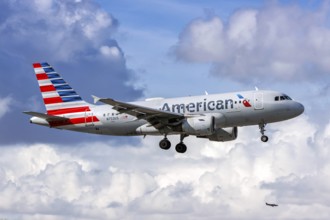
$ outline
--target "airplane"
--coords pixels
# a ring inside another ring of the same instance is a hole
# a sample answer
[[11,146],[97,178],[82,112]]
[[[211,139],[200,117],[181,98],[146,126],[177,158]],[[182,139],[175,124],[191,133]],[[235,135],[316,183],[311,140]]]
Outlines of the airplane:
[[265,203],[267,206],[276,207],[279,205],[275,204],[265,202],[267,203]]
[[[100,98],[93,95],[94,104],[86,103],[76,92],[47,62],[33,63],[34,70],[46,109],[46,113],[29,111],[23,112],[31,116],[30,123],[60,129],[105,135],[128,136],[160,135],[165,137],[159,143],[159,147],[164,150],[170,149],[172,143],[167,139],[167,135],[180,135],[180,140],[175,148],[178,153],[185,153],[187,148],[183,141],[189,135],[214,141],[222,142],[236,140],[238,133],[237,127],[258,125],[261,135],[261,141],[267,142],[268,138],[265,134],[265,124],[287,120],[296,117],[304,112],[304,106],[283,93],[274,91],[259,90],[217,94],[209,94],[177,98],[149,98],[144,101],[124,102],[109,98]],[[98,102],[104,105],[94,105]]]

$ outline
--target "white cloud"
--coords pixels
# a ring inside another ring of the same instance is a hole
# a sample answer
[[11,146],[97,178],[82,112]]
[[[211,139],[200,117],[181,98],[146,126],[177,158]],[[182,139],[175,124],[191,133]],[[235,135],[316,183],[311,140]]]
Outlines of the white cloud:
[[216,17],[211,18],[206,20],[198,19],[191,22],[181,35],[180,38],[185,40],[180,40],[180,45],[177,49],[178,56],[182,57],[190,61],[204,61],[204,62],[217,60],[221,60],[224,56],[225,46],[223,40],[223,24],[220,18]]
[[[142,95],[142,90],[132,85],[132,78],[136,79],[135,72],[127,67],[125,58],[119,45],[113,36],[118,26],[117,20],[94,0],[69,1],[65,0],[34,0],[32,1],[1,1],[0,5],[3,10],[0,16],[0,60],[3,72],[10,73],[2,79],[0,90],[0,101],[3,108],[0,111],[0,117],[7,113],[6,117],[0,118],[4,125],[0,127],[0,138],[3,143],[14,143],[18,141],[24,142],[31,140],[28,135],[38,132],[36,127],[29,127],[24,121],[28,122],[28,118],[22,114],[18,116],[18,112],[29,110],[44,111],[44,105],[38,88],[31,64],[35,62],[49,62],[79,93],[86,101],[90,101],[90,94],[100,94],[112,96],[122,100],[134,100]],[[11,105],[12,109],[8,111],[8,99],[1,99],[10,95],[15,98],[15,105]],[[41,131],[40,139],[47,140],[49,133]],[[65,142],[65,132],[56,140]],[[81,141],[85,136],[80,136]]]
[[[219,143],[188,137],[185,141],[189,148],[185,155],[178,155],[173,149],[164,152],[158,148],[159,137],[148,137],[136,146],[124,145],[116,143],[96,142],[80,143],[76,145],[64,144],[20,144],[12,145],[0,144],[0,217],[11,219],[213,219],[264,219],[270,217],[276,219],[291,219],[302,215],[307,218],[321,218],[328,219],[330,215],[328,193],[330,189],[329,185],[330,165],[328,145],[330,138],[330,122],[324,127],[312,122],[305,115],[291,121],[270,125],[266,128],[271,140],[267,143],[261,143],[257,126],[251,127],[239,128],[239,139],[233,142]],[[209,17],[205,19],[196,19],[190,23],[182,34],[177,50],[180,58],[194,62],[213,62],[217,64],[215,70],[219,73],[220,64],[232,71],[234,78],[248,73],[255,77],[263,75],[268,70],[274,71],[276,77],[285,79],[288,73],[293,73],[288,77],[294,77],[307,56],[315,56],[311,65],[328,69],[326,56],[319,61],[316,57],[327,54],[327,28],[323,26],[308,28],[307,19],[312,24],[318,23],[313,19],[303,17],[299,8],[270,7],[260,10],[239,10],[231,17],[227,26],[219,17]],[[22,35],[16,36],[2,31],[2,40],[20,37],[13,47],[6,47],[8,51],[22,50],[19,46],[34,45],[31,51],[45,50],[38,45],[47,45],[47,53],[62,62],[73,62],[67,58],[83,57],[79,62],[83,71],[91,65],[91,72],[96,73],[103,69],[113,69],[91,60],[85,65],[85,61],[94,58],[94,52],[105,58],[123,55],[115,42],[108,44],[112,29],[117,27],[115,20],[100,9],[84,11],[94,5],[83,6],[91,1],[45,1],[37,10],[32,3],[19,3],[33,6],[26,8],[16,6],[22,10],[18,17],[12,17],[1,24],[0,31],[10,27]],[[297,53],[301,38],[298,38],[294,28],[300,18],[303,27],[297,30],[312,30],[305,36],[311,36],[310,53]],[[280,205],[276,210],[264,206],[265,201],[276,202]],[[180,140],[176,137],[170,137],[173,145]],[[110,89],[109,82],[100,77]],[[82,71],[77,71],[82,82]],[[59,19],[49,19],[50,15]],[[34,12],[37,17],[30,17]],[[292,39],[299,41],[292,44]],[[120,79],[126,80],[127,76]],[[55,13],[58,8],[62,9]]]
[[10,112],[10,105],[11,105],[13,101],[11,97],[7,96],[9,97],[1,98],[0,99],[0,120],[9,110]]
[[100,49],[101,54],[105,55],[106,56],[110,57],[114,59],[120,59],[122,56],[122,54],[118,48],[119,47],[112,46],[114,47],[105,46],[101,46]]
[[[93,1],[56,1],[52,0],[42,1],[36,0],[31,2],[18,1],[15,5],[11,5],[9,15],[0,25],[0,31],[4,39],[12,39],[11,43],[7,45],[15,53],[18,47],[21,51],[28,52],[33,50],[38,54],[45,56],[51,55],[52,58],[63,62],[69,59],[77,59],[84,55],[88,54],[92,51],[107,43],[111,46],[115,41],[110,38],[117,27],[117,21],[107,12],[101,8]],[[17,52],[21,56],[24,54]]]
[[[115,146],[110,143],[88,143],[77,146],[60,146],[44,144],[5,146],[1,146],[0,193],[0,209],[3,216],[9,215],[18,218],[39,219],[37,218],[66,219],[84,218],[89,219],[134,219],[138,218],[149,219],[180,219],[184,216],[189,219],[217,219],[221,216],[228,219],[266,219],[271,211],[273,219],[291,219],[302,213],[309,218],[314,218],[314,213],[319,212],[318,216],[325,218],[330,215],[328,207],[330,203],[326,193],[330,191],[328,180],[330,168],[329,152],[324,144],[330,139],[328,130],[330,124],[320,131],[305,115],[290,121],[269,125],[267,132],[271,138],[269,143],[260,143],[257,126],[239,129],[239,139],[233,142],[221,143],[210,142],[189,136],[185,141],[189,148],[186,154],[180,155],[171,150],[163,151],[158,148],[158,137],[147,137],[137,146]],[[280,204],[276,213],[264,206],[265,201],[276,202]],[[177,136],[170,137],[173,144],[179,140]]]
[[53,0],[34,0],[34,4],[40,13],[41,12],[42,12],[50,10],[52,6],[53,2]]
[[257,29],[257,11],[255,10],[243,10],[245,11],[240,11],[233,15],[231,19],[231,24],[228,30],[228,37],[230,41],[234,41],[237,43],[236,47],[243,47],[252,48],[254,43],[254,36],[256,35]]
[[[216,16],[195,19],[183,30],[175,47],[174,50],[178,59],[190,62],[213,62],[212,73],[218,76],[231,78],[240,81],[258,82],[265,81],[272,82],[274,79],[283,81],[300,80],[307,78],[311,80],[326,79],[330,70],[329,61],[330,53],[328,49],[330,44],[329,38],[330,30],[327,24],[329,12],[329,7],[325,4],[317,10],[309,11],[297,5],[290,5],[270,4],[257,10],[245,9],[238,10],[230,16],[228,21],[225,25],[220,17]],[[316,73],[318,77],[314,77]]]

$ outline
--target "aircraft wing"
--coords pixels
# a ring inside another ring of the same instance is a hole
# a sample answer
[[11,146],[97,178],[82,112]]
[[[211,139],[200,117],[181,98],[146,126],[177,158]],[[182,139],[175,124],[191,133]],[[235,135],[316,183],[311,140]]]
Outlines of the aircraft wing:
[[57,116],[50,115],[42,113],[29,111],[27,111],[23,112],[23,113],[33,116],[44,119],[49,122],[64,121],[68,120],[68,118]]
[[[165,111],[160,110],[143,106],[133,104],[114,100],[115,99],[107,98],[99,98],[95,96],[93,96],[94,100],[95,103],[100,102],[113,106],[113,110],[114,109],[121,113],[125,113],[136,117],[139,119],[144,119],[148,121],[149,123],[157,128],[162,127],[160,126],[156,126],[154,125],[160,124],[163,126],[169,125],[173,125],[173,121],[174,122],[178,122],[182,119],[185,118],[183,114],[176,113]],[[171,120],[172,124],[171,124],[167,121]]]

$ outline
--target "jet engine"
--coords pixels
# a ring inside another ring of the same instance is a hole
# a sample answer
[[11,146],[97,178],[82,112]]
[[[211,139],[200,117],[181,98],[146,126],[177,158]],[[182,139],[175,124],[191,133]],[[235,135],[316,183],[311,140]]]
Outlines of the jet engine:
[[211,141],[216,141],[220,142],[231,141],[236,139],[238,135],[238,131],[237,127],[233,127],[229,128],[217,128],[215,129],[213,134],[209,135],[206,135],[202,136],[202,135],[196,137],[201,138],[207,138]]
[[214,133],[215,125],[215,119],[213,116],[209,115],[207,116],[200,116],[188,118],[183,121],[182,126],[182,131],[189,135],[208,136],[213,134]]
[[208,138],[209,140],[214,141],[222,142],[234,140],[236,139],[238,134],[238,130],[237,127],[232,127],[230,128],[217,128],[214,133],[214,134],[204,137],[204,138]]

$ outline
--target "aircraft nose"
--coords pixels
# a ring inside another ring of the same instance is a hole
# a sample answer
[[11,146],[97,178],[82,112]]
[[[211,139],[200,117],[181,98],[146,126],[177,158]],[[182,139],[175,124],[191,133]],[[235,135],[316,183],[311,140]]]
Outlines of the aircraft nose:
[[295,106],[295,112],[297,115],[297,116],[303,113],[304,111],[304,107],[301,103],[297,102]]

